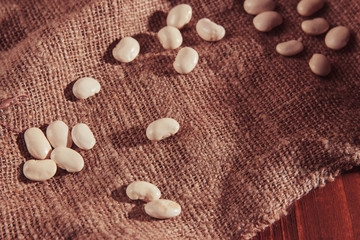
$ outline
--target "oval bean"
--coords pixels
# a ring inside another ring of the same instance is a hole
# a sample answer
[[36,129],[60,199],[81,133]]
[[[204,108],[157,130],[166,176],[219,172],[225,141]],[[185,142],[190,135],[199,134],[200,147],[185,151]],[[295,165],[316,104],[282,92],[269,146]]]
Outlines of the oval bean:
[[183,28],[184,26],[185,25],[190,22],[192,15],[192,9],[190,5],[186,4],[181,4],[172,8],[169,12],[166,20],[167,26],[171,26],[175,27],[179,29]]
[[78,172],[82,170],[84,166],[84,161],[81,155],[73,149],[64,147],[58,147],[53,150],[51,154],[50,158],[55,161],[58,166],[63,169],[64,169],[69,172]]
[[258,31],[265,32],[271,31],[274,28],[280,25],[283,21],[282,16],[278,13],[274,11],[267,11],[259,14],[253,19],[253,23],[255,27]]
[[143,181],[136,181],[130,184],[129,184],[126,190],[126,193],[129,198],[133,200],[137,200],[139,199],[148,202],[155,200],[160,198],[161,194],[160,190],[153,184]]
[[51,151],[51,146],[49,142],[42,131],[38,128],[34,127],[27,129],[24,134],[24,137],[27,149],[32,156],[37,159],[44,159],[48,157]]
[[23,168],[23,173],[25,177],[31,180],[36,181],[43,181],[47,180],[51,178],[56,174],[57,168],[56,163],[52,160],[46,159],[48,160],[29,160],[24,163]]
[[146,204],[145,207],[145,212],[150,216],[154,218],[163,219],[171,218],[180,215],[181,211],[181,206],[177,203],[173,201],[164,199],[157,199]]
[[326,34],[325,39],[325,43],[327,47],[334,50],[338,50],[346,46],[350,38],[350,32],[349,28],[342,26],[338,26],[333,28]]
[[284,56],[292,56],[298,54],[303,51],[304,47],[302,43],[302,42],[295,40],[291,40],[286,42],[280,43],[276,46],[276,51],[280,54]]
[[307,34],[312,35],[319,35],[325,33],[329,28],[329,23],[323,18],[313,18],[315,19],[307,20],[303,21],[301,25],[302,30]]
[[313,54],[312,58],[310,59],[309,64],[311,71],[315,74],[321,76],[325,76],[329,74],[331,70],[331,66],[330,62],[327,58],[327,57],[322,54]]
[[154,140],[158,141],[164,139],[173,135],[177,133],[180,127],[179,123],[174,119],[170,118],[162,118],[150,123],[146,130],[146,135],[148,139],[154,141]]
[[79,99],[86,99],[91,96],[95,95],[95,94],[100,92],[101,87],[99,82],[95,79],[90,77],[85,77],[77,80],[73,86],[72,90],[75,97]]
[[218,41],[222,39],[225,35],[225,31],[224,27],[213,22],[209,19],[208,18],[204,18],[199,20],[196,26],[196,30],[198,34],[203,40],[208,41]]
[[59,147],[71,147],[72,143],[72,141],[70,133],[69,128],[63,121],[58,120],[49,124],[49,125],[46,130],[46,136],[50,143],[54,148]]
[[297,8],[297,12],[302,16],[310,16],[319,10],[324,6],[325,1],[323,0],[302,0],[298,3]]
[[275,7],[275,2],[272,0],[245,0],[244,3],[244,9],[247,13],[252,15],[256,15],[262,12],[275,10],[274,9]]
[[79,123],[72,128],[71,134],[73,141],[79,148],[83,149],[88,150],[94,147],[96,141],[92,132],[89,127],[85,124],[83,123]]
[[181,33],[178,29],[172,26],[168,26],[164,27],[159,31],[157,35],[159,40],[161,44],[164,49],[175,49],[179,47],[182,44],[183,40]]
[[136,58],[140,51],[140,46],[137,40],[131,37],[124,37],[115,47],[112,52],[113,55],[115,59],[121,62],[126,63],[133,61]]
[[199,56],[197,52],[197,51],[190,47],[183,47],[178,53],[173,64],[174,69],[179,73],[182,74],[186,74],[190,72],[194,69],[197,64]]

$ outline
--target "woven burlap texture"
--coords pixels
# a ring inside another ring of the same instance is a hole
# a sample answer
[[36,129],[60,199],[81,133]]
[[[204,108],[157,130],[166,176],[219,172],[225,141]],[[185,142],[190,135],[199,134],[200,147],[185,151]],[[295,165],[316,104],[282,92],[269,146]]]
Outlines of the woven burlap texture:
[[[324,35],[317,37],[305,35],[300,28],[301,21],[305,19],[296,13],[296,0],[276,0],[276,9],[284,16],[284,23],[269,33],[256,32],[252,24],[253,16],[247,15],[242,8],[243,1],[187,1],[193,8],[193,17],[189,25],[181,30],[184,40],[182,46],[190,46],[199,52],[199,63],[193,71],[186,75],[176,74],[172,65],[178,50],[163,50],[156,37],[157,31],[164,26],[167,12],[180,1],[100,0],[96,1],[46,0],[1,0],[0,5],[0,85],[3,98],[26,94],[18,104],[0,112],[1,129],[0,198],[0,239],[247,239],[279,218],[294,201],[313,189],[334,178],[340,171],[359,164],[360,107],[359,2],[355,0],[327,1],[326,6],[314,16],[326,17],[331,26],[344,25],[351,29],[351,40],[343,50],[335,51],[325,48]],[[94,133],[97,143],[93,149],[86,151],[75,148],[85,159],[85,167],[81,172],[73,174],[61,170],[51,179],[45,182],[31,182],[22,175],[22,164],[31,158],[25,147],[23,132],[30,127],[39,127],[43,129],[53,120],[63,120],[71,127],[80,122],[88,124]],[[183,211],[179,217],[166,220],[154,220],[144,213],[142,202],[128,200],[125,194],[125,187],[134,180],[146,180],[158,186],[164,198],[174,200],[182,206]],[[146,139],[145,130],[149,123],[161,117],[172,117],[181,124],[180,131],[174,136],[159,142],[152,142]],[[141,52],[133,62],[125,64],[117,62],[112,58],[111,51],[118,41],[124,36],[133,36],[141,44]],[[195,29],[196,21],[204,16],[224,26],[226,37],[218,42],[206,42],[199,38]],[[102,86],[101,92],[86,100],[76,100],[70,91],[74,81],[85,76],[95,77]],[[333,69],[327,78],[316,77],[309,70],[308,61],[313,53],[323,53],[331,60]],[[302,37],[305,47],[304,53],[289,58],[280,56],[275,52],[276,43]]]

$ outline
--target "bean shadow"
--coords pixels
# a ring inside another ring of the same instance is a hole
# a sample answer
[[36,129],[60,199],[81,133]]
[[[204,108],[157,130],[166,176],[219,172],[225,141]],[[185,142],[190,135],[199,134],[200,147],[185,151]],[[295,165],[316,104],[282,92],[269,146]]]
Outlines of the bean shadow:
[[115,40],[108,46],[108,47],[105,52],[102,59],[103,59],[104,62],[107,63],[114,65],[118,65],[121,63],[115,59],[112,54],[112,50],[113,50],[120,40],[120,38],[119,38]]
[[313,74],[315,76],[321,81],[334,81],[338,79],[339,77],[339,70],[336,66],[335,64],[332,64],[330,73],[328,75],[324,76],[320,76]]
[[146,222],[159,220],[161,219],[156,219],[152,218],[148,215],[145,212],[144,207],[145,203],[142,203],[144,204],[134,206],[128,214],[129,219],[141,221],[148,221]]
[[144,54],[152,52],[153,53],[155,53],[163,51],[159,42],[155,35],[153,36],[149,34],[143,33],[138,34],[133,36],[131,36],[139,42],[140,46],[140,54]]
[[116,201],[120,203],[128,203],[135,204],[135,205],[128,214],[129,219],[137,220],[142,221],[149,221],[154,220],[144,212],[144,206],[146,203],[140,200],[132,200],[126,195],[126,191],[127,185],[120,186],[122,187],[117,188],[111,192],[111,197]]
[[[58,167],[57,170],[57,171],[54,177],[55,178],[57,179],[70,174],[70,173],[65,170]],[[73,172],[72,174],[74,174]]]
[[2,20],[0,23],[0,36],[6,36],[6,34],[10,32],[15,34],[11,36],[17,36],[15,37],[10,37],[6,38],[6,37],[2,38],[2,41],[0,41],[0,52],[9,50],[11,48],[17,43],[26,38],[27,36],[26,29],[18,23],[22,22],[21,21],[19,14],[16,12],[12,12],[11,10],[11,16]]
[[145,136],[143,127],[132,127],[122,132],[118,132],[111,135],[110,134],[110,138],[114,147],[119,147],[117,148],[124,147],[135,147],[139,145],[145,145],[150,143],[150,141]]
[[155,32],[156,33],[162,28],[166,26],[166,19],[167,15],[165,12],[161,11],[155,11],[150,17],[148,23],[148,28],[151,32]]
[[183,39],[182,47],[183,46],[194,46],[198,45],[202,42],[204,42],[197,33],[196,30],[195,24],[191,23],[189,24],[184,27],[181,31]]
[[320,17],[324,17],[328,15],[329,14],[328,12],[330,5],[329,7],[329,3],[325,2],[324,6],[319,10],[310,16],[305,17],[306,20]]
[[171,5],[173,7],[180,4],[184,3],[188,4],[188,2],[187,1],[175,0],[168,0],[168,1]]
[[[350,36],[349,40],[347,44],[344,48],[337,50],[336,49],[336,53],[345,54],[352,54],[352,56],[354,52],[354,48],[359,44],[356,40],[356,36],[354,31],[352,30],[350,30]],[[322,35],[325,36],[325,34]],[[330,50],[333,51],[335,50]]]
[[23,173],[23,167],[25,163],[26,162],[24,162],[20,164],[18,168],[18,181],[26,184],[34,183],[34,181],[32,181],[26,178]]
[[153,72],[156,76],[161,77],[176,75],[177,73],[172,66],[172,63],[175,59],[175,57],[173,58],[169,56],[163,55],[158,55],[153,57],[151,62],[149,64]]
[[74,85],[77,80],[75,80],[73,81],[67,85],[65,89],[64,90],[64,95],[66,100],[68,101],[75,102],[79,100],[80,99],[77,99],[74,95],[72,91],[72,89]]
[[18,147],[20,151],[20,154],[26,159],[30,159],[31,157],[31,156],[27,150],[24,138],[24,134],[25,130],[23,131],[22,132],[18,134],[16,141]]
[[132,200],[126,195],[126,191],[127,185],[120,186],[122,187],[117,188],[111,192],[111,196],[114,200],[118,202],[129,203],[135,203],[139,204],[141,202]]

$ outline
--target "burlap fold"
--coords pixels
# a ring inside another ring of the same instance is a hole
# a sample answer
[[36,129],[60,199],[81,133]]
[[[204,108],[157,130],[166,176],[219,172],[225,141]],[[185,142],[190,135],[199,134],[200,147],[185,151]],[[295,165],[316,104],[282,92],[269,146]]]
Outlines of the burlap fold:
[[[276,9],[284,16],[284,23],[269,33],[256,32],[252,24],[253,16],[247,15],[242,8],[243,1],[187,1],[193,8],[193,20],[181,31],[184,39],[182,46],[190,46],[199,52],[199,62],[194,71],[186,75],[177,74],[171,66],[178,50],[163,50],[156,37],[157,31],[164,26],[167,11],[181,1],[119,1],[103,0],[95,1],[1,0],[0,5],[0,86],[3,98],[25,93],[28,97],[19,99],[20,103],[0,112],[1,129],[0,178],[0,239],[247,239],[285,214],[289,205],[311,190],[334,178],[340,171],[359,164],[360,120],[359,20],[360,4],[358,0],[327,1],[326,6],[314,16],[326,17],[331,26],[344,25],[351,29],[351,40],[343,50],[335,51],[325,48],[324,35],[316,37],[305,35],[299,27],[304,18],[295,13],[297,1],[278,0]],[[34,126],[44,129],[53,120],[64,120],[70,127],[80,122],[88,124],[94,133],[97,143],[93,149],[86,151],[75,148],[85,159],[85,167],[81,172],[74,174],[59,170],[55,177],[45,182],[31,182],[22,175],[22,164],[31,158],[25,147],[23,131]],[[142,202],[132,201],[126,197],[124,188],[133,180],[146,180],[160,187],[162,197],[179,202],[183,210],[181,216],[168,220],[154,220],[144,213]],[[145,130],[149,123],[161,117],[172,117],[181,124],[180,131],[173,137],[154,143],[146,139]],[[120,38],[131,35],[140,42],[141,52],[133,62],[126,64],[115,62],[110,52]],[[226,28],[226,37],[218,42],[206,42],[199,38],[195,29],[196,21],[205,16]],[[102,87],[100,93],[86,100],[75,100],[71,92],[72,82],[85,75],[98,79]],[[331,60],[333,70],[327,78],[320,78],[309,72],[308,61],[313,53],[323,53]],[[302,37],[305,47],[304,52],[294,57],[281,57],[275,51],[276,43]]]

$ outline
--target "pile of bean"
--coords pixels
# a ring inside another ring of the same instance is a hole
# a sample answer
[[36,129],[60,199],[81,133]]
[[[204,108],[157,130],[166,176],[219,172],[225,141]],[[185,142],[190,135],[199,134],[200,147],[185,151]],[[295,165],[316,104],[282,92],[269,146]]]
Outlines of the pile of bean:
[[[185,25],[189,23],[192,17],[192,9],[190,5],[186,4],[181,4],[172,8],[169,12],[166,21],[167,25],[160,30],[157,35],[160,43],[164,49],[175,49],[181,46],[183,39],[180,31]],[[112,52],[114,58],[119,61],[125,63],[131,62],[136,58],[140,51],[140,46],[137,40],[131,37],[124,37],[115,47]],[[178,52],[173,64],[175,71],[181,74],[186,74],[192,71],[198,63],[199,56],[196,50],[190,47],[183,47]],[[196,30],[201,39],[208,41],[220,41],[225,35],[225,29],[221,26],[213,22],[207,18],[201,18],[196,25]]]
[[177,203],[173,201],[165,199],[160,199],[161,193],[159,189],[153,184],[143,181],[135,181],[128,185],[126,192],[127,196],[132,200],[142,200],[146,202],[144,209],[147,214],[152,217],[160,219],[165,219],[178,216],[181,212],[181,206]]
[[[282,24],[283,20],[280,14],[273,10],[275,9],[275,4],[274,0],[244,0],[244,10],[249,14],[256,15],[253,20],[253,24],[258,31],[265,32],[271,31],[274,28]],[[325,37],[325,44],[329,49],[338,50],[346,46],[350,37],[350,31],[347,27],[341,26],[336,26],[327,33]],[[309,61],[309,67],[314,74],[321,76],[327,76],[331,71],[331,64],[325,55],[315,52]],[[320,35],[328,31],[329,27],[329,23],[323,18],[314,18],[314,19],[302,21],[301,28],[307,35]],[[301,38],[297,40],[290,40],[280,43],[276,47],[276,51],[283,56],[293,56],[303,51],[304,47]],[[322,8],[325,4],[325,0],[301,0],[297,6],[297,12],[302,16],[311,16]]]
[[84,161],[82,156],[77,152],[71,148],[73,141],[80,149],[88,150],[94,147],[96,141],[92,132],[86,124],[82,123],[76,124],[72,129],[70,135],[69,127],[62,121],[58,120],[50,123],[46,130],[46,137],[40,128],[33,127],[26,130],[24,134],[24,137],[27,149],[30,154],[34,159],[26,161],[23,167],[23,172],[26,178],[35,181],[44,181],[50,179],[56,174],[57,166],[69,172],[78,172],[82,170],[84,166]]
[[[80,149],[87,150],[92,149],[96,142],[94,135],[88,126],[83,123],[76,124],[72,129],[70,135],[69,127],[60,119],[49,124],[46,130],[46,138],[42,131],[38,128],[34,127],[27,129],[24,134],[25,143],[28,151],[34,159],[25,162],[23,169],[24,176],[33,181],[44,181],[50,179],[56,174],[57,166],[69,172],[78,172],[82,170],[84,166],[84,161],[82,156],[77,152],[71,148],[73,141]],[[98,81],[89,77],[78,79],[75,83],[72,90],[75,97],[79,99],[85,99],[98,93],[101,88]]]

